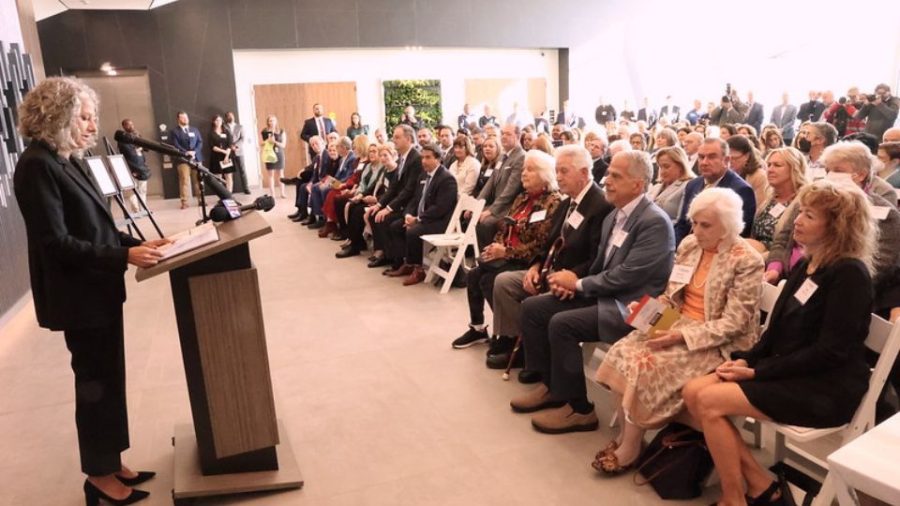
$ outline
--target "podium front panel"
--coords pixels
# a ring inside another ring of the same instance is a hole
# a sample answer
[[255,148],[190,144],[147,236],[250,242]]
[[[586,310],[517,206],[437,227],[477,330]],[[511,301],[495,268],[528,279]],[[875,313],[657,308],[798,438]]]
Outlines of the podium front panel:
[[215,455],[222,458],[274,446],[279,443],[263,322],[262,309],[256,268],[251,268],[189,277],[190,295],[193,308],[200,363],[207,396],[209,418]]

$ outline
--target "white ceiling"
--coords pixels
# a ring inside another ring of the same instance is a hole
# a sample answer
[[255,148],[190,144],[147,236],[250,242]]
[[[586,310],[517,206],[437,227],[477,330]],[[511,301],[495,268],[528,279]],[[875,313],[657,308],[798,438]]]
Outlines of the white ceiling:
[[178,0],[33,0],[35,14],[35,18],[39,21],[70,9],[118,10],[147,10],[171,3]]

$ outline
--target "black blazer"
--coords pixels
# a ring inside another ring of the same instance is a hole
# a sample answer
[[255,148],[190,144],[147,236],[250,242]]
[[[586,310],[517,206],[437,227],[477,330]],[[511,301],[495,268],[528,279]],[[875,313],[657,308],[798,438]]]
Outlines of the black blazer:
[[869,370],[864,355],[864,342],[867,336],[873,300],[872,283],[866,267],[857,259],[843,259],[820,270],[810,277],[819,287],[803,305],[793,296],[806,279],[807,260],[800,261],[788,279],[773,310],[769,327],[754,347],[746,352],[733,352],[733,358],[746,360],[755,371],[755,380],[766,381],[823,374],[841,380],[832,383],[824,382],[820,385],[823,391],[835,389],[865,391],[868,385]]
[[599,183],[605,176],[608,169],[609,165],[608,161],[602,157],[593,162],[592,171],[593,178],[595,182]]
[[93,183],[72,161],[62,159],[43,142],[34,141],[25,151],[17,164],[14,179],[15,195],[26,225],[31,283],[37,318],[40,326],[53,330],[69,330],[107,326],[116,321],[126,298],[124,273],[127,269],[128,248],[142,242],[117,230],[107,203]]
[[558,270],[567,269],[573,271],[580,278],[587,276],[594,257],[599,248],[603,220],[615,208],[606,200],[601,188],[593,181],[590,188],[575,210],[585,218],[576,230],[570,226],[564,227],[569,205],[569,200],[561,201],[553,216],[551,231],[548,237],[548,242],[541,247],[531,264],[543,263],[548,254],[553,242],[562,234],[566,245],[559,252],[554,268]]
[[402,168],[398,167],[397,171],[400,172],[397,182],[388,189],[378,202],[381,207],[389,207],[394,211],[402,211],[413,196],[416,190],[422,172],[421,155],[413,148],[411,148],[405,160]]
[[457,202],[458,194],[456,178],[444,167],[440,166],[435,171],[426,193],[423,212],[418,214],[418,206],[428,177],[426,172],[422,170],[420,179],[414,194],[407,204],[404,213],[417,217],[419,222],[424,224],[433,223],[448,222],[453,212]]

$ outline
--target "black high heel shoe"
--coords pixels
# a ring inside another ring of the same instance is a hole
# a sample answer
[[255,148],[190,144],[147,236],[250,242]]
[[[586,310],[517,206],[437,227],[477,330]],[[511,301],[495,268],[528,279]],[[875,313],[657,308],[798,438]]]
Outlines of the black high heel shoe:
[[120,482],[127,486],[132,487],[143,483],[150,480],[155,477],[156,473],[151,471],[138,471],[136,476],[132,478],[126,478],[121,476],[117,474],[116,477]]
[[87,480],[84,481],[84,490],[86,506],[97,506],[101,499],[114,506],[122,506],[132,504],[142,500],[150,496],[149,492],[133,489],[130,495],[124,499],[118,500],[110,497]]
[[783,495],[779,495],[776,499],[775,497],[782,489],[782,484],[780,480],[776,478],[767,489],[758,496],[754,498],[747,496],[748,505],[753,506],[781,505],[785,504]]

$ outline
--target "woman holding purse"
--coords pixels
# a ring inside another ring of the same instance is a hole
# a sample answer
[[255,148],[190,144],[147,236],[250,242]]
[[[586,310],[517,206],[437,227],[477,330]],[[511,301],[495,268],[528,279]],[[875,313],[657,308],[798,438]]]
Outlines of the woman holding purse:
[[286,137],[283,129],[279,129],[277,117],[270,114],[267,118],[267,124],[266,128],[262,130],[261,135],[263,143],[262,154],[266,169],[264,173],[264,186],[269,189],[271,194],[275,196],[275,190],[274,185],[277,180],[279,182],[280,198],[286,198],[284,184],[281,180],[285,164],[285,159],[284,150],[286,146]]

